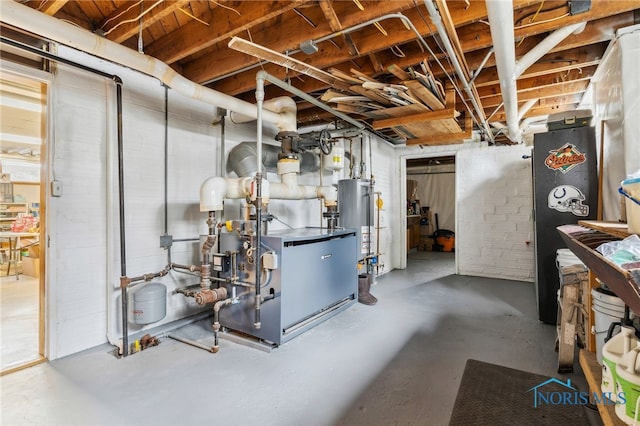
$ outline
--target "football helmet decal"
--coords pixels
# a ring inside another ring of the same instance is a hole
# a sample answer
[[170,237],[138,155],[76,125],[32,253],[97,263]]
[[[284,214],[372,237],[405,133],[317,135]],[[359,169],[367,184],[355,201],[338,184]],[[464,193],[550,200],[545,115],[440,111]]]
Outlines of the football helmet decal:
[[571,185],[560,185],[551,190],[548,196],[548,207],[561,212],[569,212],[577,216],[587,216],[589,213],[589,206],[582,203],[586,199],[582,192],[577,188]]

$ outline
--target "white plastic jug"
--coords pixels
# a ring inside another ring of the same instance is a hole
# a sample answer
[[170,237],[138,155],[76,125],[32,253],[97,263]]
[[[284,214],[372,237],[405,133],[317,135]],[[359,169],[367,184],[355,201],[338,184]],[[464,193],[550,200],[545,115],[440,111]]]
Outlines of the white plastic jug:
[[620,362],[625,355],[634,348],[638,346],[639,342],[635,334],[635,328],[628,326],[621,326],[620,332],[612,337],[609,341],[605,343],[602,349],[602,377],[601,390],[603,394],[611,393],[611,400],[616,401],[615,385],[616,375],[616,364]]
[[[622,357],[622,360],[616,364],[616,375],[615,390],[618,397],[615,409],[616,415],[624,422],[629,425],[640,426],[640,355],[640,347],[635,347]],[[624,403],[622,400],[621,394],[624,394]]]

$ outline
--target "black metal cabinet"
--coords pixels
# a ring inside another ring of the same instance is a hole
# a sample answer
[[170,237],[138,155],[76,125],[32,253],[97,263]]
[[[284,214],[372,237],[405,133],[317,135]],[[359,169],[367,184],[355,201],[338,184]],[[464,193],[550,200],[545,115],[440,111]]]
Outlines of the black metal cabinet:
[[535,226],[536,272],[535,280],[539,319],[544,323],[555,324],[557,317],[557,293],[559,286],[559,276],[556,264],[556,253],[558,249],[567,247],[555,227],[567,224],[575,224],[580,220],[595,219],[597,206],[597,165],[594,128],[585,126],[552,131],[535,135],[533,153],[534,220]]

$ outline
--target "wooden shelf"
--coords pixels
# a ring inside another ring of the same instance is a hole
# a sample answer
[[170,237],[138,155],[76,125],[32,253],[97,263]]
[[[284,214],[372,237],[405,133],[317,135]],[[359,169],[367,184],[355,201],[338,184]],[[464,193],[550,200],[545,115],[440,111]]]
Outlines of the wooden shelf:
[[[595,353],[588,352],[582,349],[579,354],[579,361],[589,386],[591,392],[601,393],[602,368],[600,364],[598,364]],[[621,420],[619,419],[615,413],[615,409],[613,404],[606,404],[596,401],[599,413],[602,421],[605,426],[623,426],[626,424]]]
[[578,225],[595,230],[618,237],[623,239],[631,235],[628,231],[628,226],[626,223],[614,222],[592,221],[582,220],[578,221]]
[[640,268],[627,270],[607,259],[595,250],[603,243],[622,239],[625,237],[600,230],[592,227],[596,225],[603,229],[608,229],[605,222],[585,222],[584,225],[590,225],[590,227],[575,225],[564,225],[557,228],[561,236],[569,248],[603,282],[634,312],[640,312]]

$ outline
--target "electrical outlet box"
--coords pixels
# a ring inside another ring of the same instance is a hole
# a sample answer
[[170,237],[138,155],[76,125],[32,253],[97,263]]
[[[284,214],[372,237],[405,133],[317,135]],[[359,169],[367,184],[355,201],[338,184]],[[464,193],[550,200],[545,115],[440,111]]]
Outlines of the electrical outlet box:
[[591,9],[591,0],[571,0],[569,3],[570,11],[570,15],[574,15],[587,12]]
[[54,197],[61,197],[62,195],[63,188],[62,186],[62,182],[57,180],[55,180],[51,182],[51,195]]
[[266,269],[275,270],[273,269],[278,269],[278,257],[277,253],[273,252],[267,252],[269,253],[265,253],[262,257],[262,266]]

